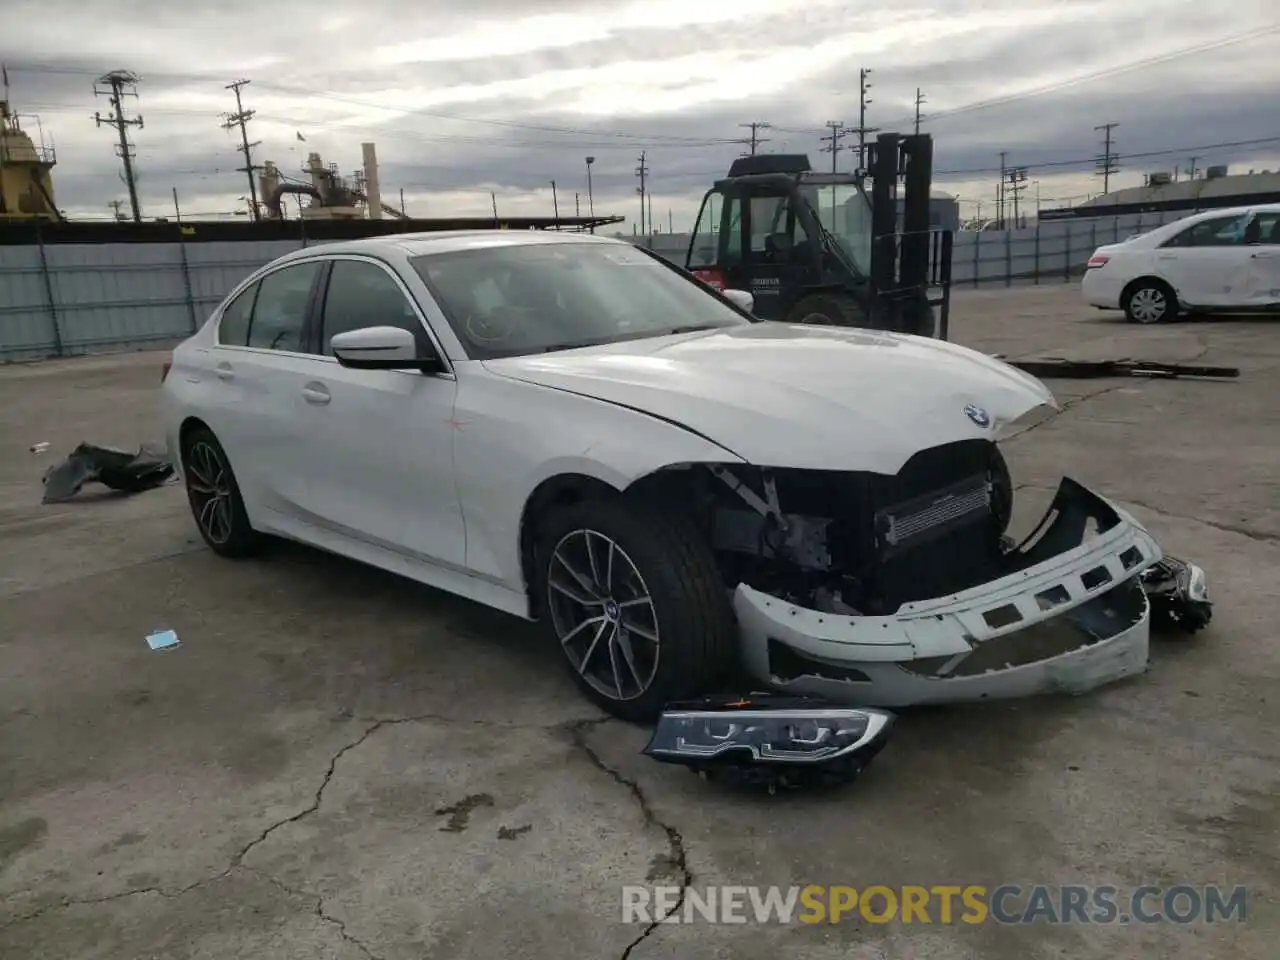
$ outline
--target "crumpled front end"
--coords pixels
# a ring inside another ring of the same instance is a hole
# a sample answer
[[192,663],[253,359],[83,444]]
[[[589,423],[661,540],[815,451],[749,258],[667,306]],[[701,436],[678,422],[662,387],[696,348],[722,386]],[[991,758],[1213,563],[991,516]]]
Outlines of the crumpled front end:
[[742,583],[733,594],[745,662],[751,673],[777,690],[839,702],[882,707],[1021,697],[1053,692],[1082,693],[1146,670],[1151,609],[1138,575],[1163,558],[1157,542],[1130,514],[1074,481],[1064,478],[1040,527],[1022,545],[1005,553],[988,582],[947,595],[904,603],[888,615],[860,615],[829,605],[822,609],[800,606]]

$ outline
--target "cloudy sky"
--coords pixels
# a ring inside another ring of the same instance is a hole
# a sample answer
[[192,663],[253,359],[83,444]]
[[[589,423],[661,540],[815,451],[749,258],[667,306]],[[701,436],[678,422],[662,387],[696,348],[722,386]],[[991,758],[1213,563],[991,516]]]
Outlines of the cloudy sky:
[[[418,216],[489,215],[491,191],[502,213],[552,214],[554,179],[561,213],[587,209],[586,156],[593,156],[594,209],[638,221],[637,157],[647,156],[654,220],[688,230],[703,189],[743,151],[750,121],[770,123],[761,151],[809,152],[816,166],[832,162],[820,139],[828,120],[858,126],[859,68],[873,70],[867,125],[884,129],[909,129],[917,87],[925,93],[922,128],[935,135],[936,183],[963,198],[965,216],[992,210],[1000,151],[1027,171],[1046,206],[1082,200],[1102,187],[1090,172],[1100,147],[1095,125],[1113,121],[1123,171],[1112,186],[1139,183],[1143,171],[1227,162],[1240,169],[1280,166],[1280,131],[1274,92],[1280,87],[1280,10],[1273,0],[1233,0],[1229,8],[1202,0],[703,0],[359,0],[245,2],[241,0],[6,0],[0,51],[17,109],[40,115],[44,137],[57,145],[55,188],[59,204],[72,216],[106,217],[109,201],[126,198],[109,128],[97,129],[91,116],[110,107],[92,89],[95,76],[125,68],[141,78],[127,110],[145,121],[133,134],[145,217],[168,215],[175,186],[187,215],[244,209],[238,138],[219,124],[236,103],[227,83],[244,78],[256,158],[296,175],[311,149],[348,174],[359,169],[362,140],[377,142],[384,198]],[[839,168],[855,163],[856,136],[840,140]]]

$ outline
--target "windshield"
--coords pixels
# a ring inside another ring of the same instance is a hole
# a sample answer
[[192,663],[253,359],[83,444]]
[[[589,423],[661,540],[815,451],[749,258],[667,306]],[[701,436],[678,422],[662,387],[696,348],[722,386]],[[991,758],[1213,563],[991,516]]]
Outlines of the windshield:
[[869,276],[872,244],[871,203],[862,188],[855,184],[818,185],[801,183],[800,192],[816,213],[821,224],[863,276]]
[[470,358],[482,360],[602,344],[689,331],[748,325],[751,321],[698,282],[632,245],[567,242],[552,244],[514,244],[411,258],[411,263],[427,285]]

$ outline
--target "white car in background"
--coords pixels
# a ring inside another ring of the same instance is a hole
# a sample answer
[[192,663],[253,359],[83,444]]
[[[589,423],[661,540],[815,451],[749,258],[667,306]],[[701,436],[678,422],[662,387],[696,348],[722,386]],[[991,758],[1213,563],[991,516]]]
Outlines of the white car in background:
[[1098,247],[1089,260],[1082,284],[1083,301],[1097,308],[1123,310],[1129,321],[1147,324],[1172,320],[1181,313],[1280,311],[1280,204],[1212,210],[1187,217],[1122,242]]
[[650,719],[668,702],[710,692],[740,662],[762,683],[860,707],[1085,691],[1146,668],[1150,606],[1137,577],[1162,556],[1151,536],[1122,509],[1066,478],[1038,535],[1015,549],[1005,537],[1014,488],[997,443],[1060,409],[1041,381],[984,354],[938,340],[844,328],[759,322],[740,305],[750,294],[723,295],[629,242],[579,234],[487,231],[390,236],[309,247],[264,266],[236,288],[197,333],[175,349],[162,381],[165,431],[202,537],[221,556],[246,556],[267,533],[302,541],[522,617],[544,621],[586,695],[619,717]]

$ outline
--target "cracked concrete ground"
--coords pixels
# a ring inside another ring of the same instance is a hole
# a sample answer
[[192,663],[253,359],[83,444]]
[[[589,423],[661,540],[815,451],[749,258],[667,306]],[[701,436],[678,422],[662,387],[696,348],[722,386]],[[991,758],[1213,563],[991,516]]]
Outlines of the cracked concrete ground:
[[[159,436],[153,408],[161,356],[148,353],[0,369],[0,882],[0,957],[401,960],[458,956],[955,960],[1274,957],[1280,857],[1276,615],[1280,590],[1280,323],[1231,320],[1135,329],[1079,307],[1073,286],[958,293],[953,339],[1008,356],[1137,357],[1239,365],[1240,382],[1063,381],[1051,384],[1070,409],[1008,444],[1023,525],[1039,513],[1063,472],[1131,505],[1167,548],[1207,567],[1218,604],[1213,627],[1193,640],[1156,641],[1147,675],[1087,697],[908,713],[892,745],[860,783],[838,793],[775,797],[724,794],[683,771],[643,759],[644,731],[605,721],[574,692],[548,646],[527,625],[359,566],[289,545],[250,563],[219,561],[199,544],[179,489],[166,488],[130,498],[86,494],[65,506],[39,505],[39,472],[80,440],[129,446]],[[619,888],[625,883],[750,884],[1247,884],[1251,890],[1246,924],[1135,927],[869,926],[728,927],[621,924]],[[178,630],[181,647],[151,654],[142,637],[161,626]],[[38,440],[53,444],[44,458],[26,452]]]

